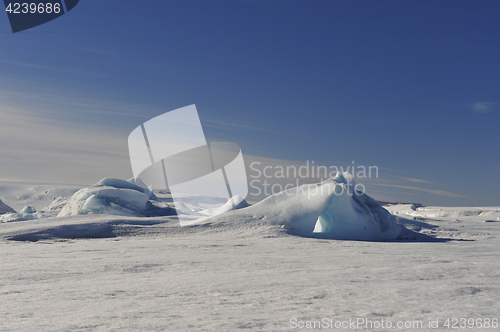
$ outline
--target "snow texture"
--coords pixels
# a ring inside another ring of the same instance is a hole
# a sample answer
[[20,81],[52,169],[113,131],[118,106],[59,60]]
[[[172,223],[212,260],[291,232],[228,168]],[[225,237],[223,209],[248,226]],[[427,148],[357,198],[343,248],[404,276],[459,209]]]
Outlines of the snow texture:
[[[420,240],[380,242],[330,240],[291,236],[285,227],[267,224],[257,219],[248,220],[229,217],[243,210],[228,212],[220,223],[180,227],[173,216],[157,218],[142,218],[99,215],[86,215],[0,224],[0,303],[4,304],[1,311],[0,330],[5,331],[237,331],[243,329],[266,331],[306,330],[291,328],[290,319],[297,318],[302,321],[318,321],[324,318],[342,322],[361,318],[372,321],[422,321],[422,329],[376,329],[381,331],[427,331],[428,320],[440,322],[437,331],[446,330],[443,324],[448,317],[497,318],[500,311],[500,288],[498,281],[500,266],[500,229],[497,223],[485,223],[479,215],[466,215],[436,219],[410,216],[411,206],[390,206],[409,218],[400,220],[423,236]],[[425,207],[441,215],[476,209]],[[375,331],[362,325],[357,331]]]

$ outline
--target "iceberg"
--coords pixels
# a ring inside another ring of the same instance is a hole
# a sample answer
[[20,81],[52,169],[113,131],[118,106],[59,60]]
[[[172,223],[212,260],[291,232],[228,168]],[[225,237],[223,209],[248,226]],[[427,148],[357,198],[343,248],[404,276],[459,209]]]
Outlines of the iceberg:
[[144,217],[157,216],[176,215],[175,210],[166,203],[158,201],[157,197],[148,189],[131,182],[123,180],[111,178],[104,178],[94,185],[77,191],[59,213],[58,217],[75,215],[96,214],[106,214],[126,216]]
[[355,190],[355,181],[349,173],[338,173],[335,177],[321,183],[305,185],[290,189],[268,197],[255,205],[238,211],[231,215],[261,220],[266,223],[283,225],[288,227],[303,236],[343,240],[359,240],[378,241],[395,240],[401,235],[404,227],[399,224],[396,217],[387,211],[373,199],[364,193],[359,192]]

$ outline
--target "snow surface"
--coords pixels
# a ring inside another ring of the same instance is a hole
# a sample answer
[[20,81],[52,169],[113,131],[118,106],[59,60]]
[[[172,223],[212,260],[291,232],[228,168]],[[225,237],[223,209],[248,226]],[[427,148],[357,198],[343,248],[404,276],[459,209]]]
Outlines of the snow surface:
[[[405,220],[407,227],[418,228],[423,236],[421,241],[370,242],[316,239],[290,235],[285,227],[270,225],[259,220],[230,219],[217,223],[180,227],[173,216],[157,218],[141,218],[98,215],[85,215],[0,224],[0,258],[2,262],[0,273],[0,331],[100,330],[233,331],[248,329],[267,331],[290,331],[290,319],[311,320],[331,319],[341,321],[360,318],[381,321],[424,321],[439,319],[441,331],[446,317],[494,318],[500,311],[500,230],[498,223],[486,223],[474,216],[463,216],[458,220]],[[393,329],[399,331],[429,331],[429,329]],[[364,332],[375,329],[359,328]]]
[[[176,216],[136,217],[91,214],[0,223],[0,331],[84,331],[92,330],[233,331],[249,329],[267,331],[306,330],[291,328],[290,320],[317,321],[324,318],[342,321],[361,318],[373,321],[423,321],[424,329],[373,329],[362,327],[356,330],[426,331],[427,321],[439,319],[439,330],[444,330],[445,318],[499,318],[500,306],[500,221],[500,207],[417,207],[410,205],[384,206],[394,214],[395,222],[405,226],[399,240],[382,242],[334,240],[307,237],[292,225],[299,225],[299,210],[308,221],[306,230],[310,235],[318,222],[318,217],[330,206],[331,198],[326,192],[322,195],[309,192],[311,200],[304,203],[307,192],[289,196],[287,212],[277,206],[264,215],[259,212],[283,199],[276,197],[244,209],[229,211],[204,224],[180,228]],[[375,215],[379,208],[366,199],[361,201],[374,216],[361,221],[377,222]],[[53,202],[53,210],[65,203],[62,198]],[[330,190],[343,185],[330,183],[324,186]],[[282,222],[289,215],[294,222]],[[361,216],[369,216],[368,212],[360,212]],[[489,331],[496,329],[467,329]]]

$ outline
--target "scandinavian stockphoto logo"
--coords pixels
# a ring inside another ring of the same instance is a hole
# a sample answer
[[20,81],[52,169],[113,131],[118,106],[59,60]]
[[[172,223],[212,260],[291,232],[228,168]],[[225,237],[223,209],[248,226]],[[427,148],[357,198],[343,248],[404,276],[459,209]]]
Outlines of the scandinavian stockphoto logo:
[[176,209],[181,226],[185,226],[199,222],[232,209],[244,203],[244,199],[248,193],[247,175],[241,150],[236,144],[224,142],[207,142],[201,124],[195,105],[192,105],[168,112],[149,120],[133,130],[128,139],[129,152],[134,178],[152,186],[155,190],[169,192]]
[[71,10],[78,4],[79,0],[29,0],[19,1],[3,0],[13,33],[32,28],[58,18]]

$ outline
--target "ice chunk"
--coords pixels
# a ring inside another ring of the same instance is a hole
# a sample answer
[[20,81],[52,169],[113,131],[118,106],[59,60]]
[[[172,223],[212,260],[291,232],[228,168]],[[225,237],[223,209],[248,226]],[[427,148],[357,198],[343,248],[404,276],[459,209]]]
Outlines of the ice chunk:
[[128,181],[112,178],[104,178],[93,186],[100,186],[98,185],[114,187],[115,188],[130,189],[139,191],[147,195],[149,199],[156,199],[156,197],[148,188],[139,178],[135,179],[132,178]]
[[105,178],[94,185],[80,190],[74,194],[58,215],[59,217],[72,215],[91,214],[107,214],[129,216],[153,216],[170,215],[175,214],[174,209],[160,202],[155,202],[156,198],[147,188],[143,188],[134,183],[124,180],[109,178]]
[[401,233],[402,227],[392,215],[374,200],[365,194],[354,191],[355,183],[352,176],[348,173],[339,173],[336,177],[318,184],[312,184],[296,187],[268,197],[262,201],[250,207],[240,210],[234,214],[235,218],[240,215],[257,219],[273,224],[286,225],[291,228],[306,236],[335,239],[352,240],[395,240]]
[[36,213],[36,209],[32,206],[27,206],[23,208],[20,212],[22,214],[29,214]]
[[318,236],[336,239],[377,240],[390,240],[395,239],[401,234],[401,226],[397,223],[392,215],[367,195],[358,193],[354,189],[354,180],[346,183],[342,182],[336,186],[334,193],[330,197],[326,207],[319,217],[313,232]]
[[[128,183],[134,184],[140,188],[141,188],[143,192],[147,195],[149,199],[156,199],[156,197],[153,192],[153,187],[151,186],[148,187],[140,178],[132,178],[127,181]],[[112,185],[113,187],[113,184],[111,184],[110,178],[109,178],[101,180],[101,181],[106,180],[109,180],[108,185]],[[121,182],[123,180],[117,180]],[[118,179],[114,179],[112,180],[116,180]]]

